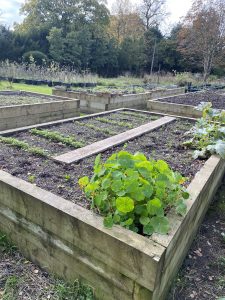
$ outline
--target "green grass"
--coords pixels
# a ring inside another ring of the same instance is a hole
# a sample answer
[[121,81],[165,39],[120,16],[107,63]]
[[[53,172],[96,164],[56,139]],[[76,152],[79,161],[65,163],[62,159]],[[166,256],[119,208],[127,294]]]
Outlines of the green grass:
[[11,253],[16,250],[16,248],[10,241],[7,237],[6,235],[1,232],[0,233],[0,253],[3,252]]
[[0,91],[3,90],[11,90],[13,91],[18,90],[22,90],[30,92],[34,92],[41,93],[48,95],[52,95],[52,88],[47,86],[48,85],[41,85],[37,86],[33,85],[29,85],[21,83],[14,83],[11,85],[6,81],[0,81]]

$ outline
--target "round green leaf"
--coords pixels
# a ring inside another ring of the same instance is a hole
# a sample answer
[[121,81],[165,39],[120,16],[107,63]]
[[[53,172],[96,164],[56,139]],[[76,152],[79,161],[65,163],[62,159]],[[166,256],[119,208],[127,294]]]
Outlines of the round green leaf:
[[134,219],[130,218],[129,219],[125,221],[125,225],[128,226],[132,225],[133,224],[133,220]]
[[112,228],[114,222],[113,221],[112,215],[109,215],[105,217],[104,220],[104,226],[108,228]]
[[182,196],[184,199],[188,199],[189,197],[189,193],[188,192],[184,192],[183,191]]
[[154,228],[153,227],[150,223],[146,225],[143,227],[143,233],[147,235],[152,235],[154,231]]
[[124,213],[128,213],[134,210],[134,201],[129,197],[118,197],[116,200],[116,207],[118,211]]
[[80,187],[82,188],[88,185],[89,181],[89,180],[88,176],[86,176],[81,178],[80,178],[78,182]]
[[141,216],[139,219],[140,223],[143,225],[147,225],[149,223],[150,219],[150,218],[145,216]]
[[162,234],[167,234],[170,228],[168,220],[166,217],[160,217],[156,216],[151,219],[150,223],[153,227],[154,228],[154,232],[156,232]]
[[157,198],[155,198],[153,199],[149,201],[148,200],[147,207],[148,213],[151,215],[161,215],[163,212],[162,204],[160,200]]
[[184,216],[186,212],[187,208],[186,204],[181,200],[181,202],[180,200],[176,207],[176,212],[181,215]]

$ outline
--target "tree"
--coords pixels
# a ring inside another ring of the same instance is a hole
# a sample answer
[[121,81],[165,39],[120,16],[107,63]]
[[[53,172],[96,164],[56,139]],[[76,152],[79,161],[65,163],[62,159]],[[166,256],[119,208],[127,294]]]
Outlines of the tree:
[[120,43],[126,38],[130,37],[131,38],[137,38],[143,35],[144,29],[144,25],[142,20],[139,15],[139,13],[135,7],[131,4],[130,0],[116,0],[113,5],[112,14],[110,17],[110,24],[108,32],[114,38]]
[[119,53],[119,66],[121,71],[128,71],[133,74],[138,75],[140,72],[144,64],[144,53],[143,44],[144,42],[142,37],[134,39],[133,39],[129,37],[123,40],[120,46]]
[[19,27],[25,30],[27,30],[32,27],[39,27],[47,24],[50,30],[53,27],[62,28],[63,33],[67,32],[72,28],[77,29],[83,26],[87,25],[92,26],[99,25],[103,26],[108,24],[109,18],[109,12],[105,5],[99,1],[95,0],[63,0],[59,1],[53,0],[27,0],[20,10],[26,16],[23,22]]
[[216,62],[221,56],[222,53],[225,46],[225,8],[223,0],[197,0],[193,5],[187,15],[184,21],[182,29],[180,30],[179,39],[179,48],[182,54],[187,57],[194,57],[195,61],[200,61],[202,65],[203,73],[203,79],[205,83],[212,69]]
[[139,6],[140,15],[144,22],[146,30],[150,29],[152,27],[158,26],[163,17],[166,15],[165,6],[165,4],[166,0],[142,0],[140,7]]

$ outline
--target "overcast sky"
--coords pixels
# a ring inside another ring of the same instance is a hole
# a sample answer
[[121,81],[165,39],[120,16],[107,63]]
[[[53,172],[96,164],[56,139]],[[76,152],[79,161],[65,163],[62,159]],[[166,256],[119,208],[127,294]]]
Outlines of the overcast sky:
[[[5,25],[10,26],[12,26],[14,22],[21,22],[22,18],[19,14],[19,9],[21,5],[25,0],[0,0],[0,11],[2,12],[0,16],[0,22]],[[178,22],[181,17],[184,16],[191,6],[192,0],[167,0],[167,7],[170,14],[169,18],[168,19],[168,25]],[[108,0],[108,4],[110,8],[113,1],[113,0]],[[134,4],[138,2],[138,0],[131,0]]]

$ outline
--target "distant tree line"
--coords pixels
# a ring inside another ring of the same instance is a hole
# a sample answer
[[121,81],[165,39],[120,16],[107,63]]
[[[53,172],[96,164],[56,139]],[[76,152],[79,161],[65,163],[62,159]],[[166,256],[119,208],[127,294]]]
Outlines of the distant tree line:
[[22,24],[16,24],[12,30],[0,24],[0,60],[20,61],[29,61],[29,56],[33,56],[37,64],[48,64],[52,59],[62,65],[70,66],[79,70],[89,70],[103,76],[114,76],[128,72],[137,75],[154,72],[178,72],[182,71],[203,72],[205,81],[212,70],[216,74],[225,75],[225,8],[222,0],[196,0],[184,20],[172,28],[170,34],[165,36],[160,30],[159,26],[166,16],[165,5],[165,0],[142,0],[140,7],[133,7],[128,0],[115,0],[111,14],[103,2],[96,0],[28,0],[22,5],[21,12],[26,16]]

